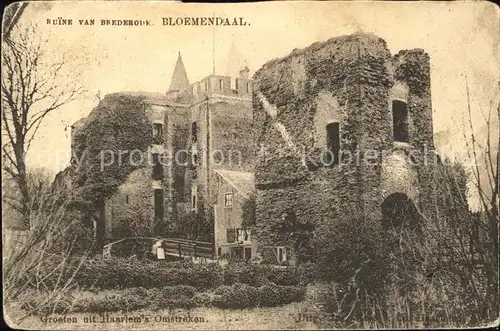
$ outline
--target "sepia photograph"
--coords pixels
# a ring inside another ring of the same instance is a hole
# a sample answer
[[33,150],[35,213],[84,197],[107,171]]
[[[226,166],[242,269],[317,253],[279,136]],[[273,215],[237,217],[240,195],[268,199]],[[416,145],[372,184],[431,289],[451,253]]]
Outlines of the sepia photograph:
[[1,79],[2,195],[2,277],[4,322],[13,329],[36,330],[271,330],[492,328],[500,324],[499,287],[500,9],[487,1],[282,1],[226,3],[186,3],[179,1],[18,1],[7,6],[2,17]]

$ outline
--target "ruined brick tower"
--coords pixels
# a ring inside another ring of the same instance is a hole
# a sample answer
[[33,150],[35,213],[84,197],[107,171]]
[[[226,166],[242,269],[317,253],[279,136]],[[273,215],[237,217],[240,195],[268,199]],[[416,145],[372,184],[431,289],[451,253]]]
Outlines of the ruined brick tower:
[[357,33],[314,44],[304,49],[295,50],[288,56],[268,62],[255,74],[253,96],[254,118],[254,135],[257,151],[255,178],[257,193],[256,225],[262,256],[273,256],[266,253],[267,247],[278,247],[281,255],[284,247],[289,253],[295,249],[277,230],[290,217],[298,224],[306,224],[314,229],[340,218],[360,218],[366,221],[402,223],[420,203],[431,180],[425,164],[425,152],[434,149],[430,84],[430,69],[429,56],[422,49],[404,50],[392,57],[384,40],[371,34]]

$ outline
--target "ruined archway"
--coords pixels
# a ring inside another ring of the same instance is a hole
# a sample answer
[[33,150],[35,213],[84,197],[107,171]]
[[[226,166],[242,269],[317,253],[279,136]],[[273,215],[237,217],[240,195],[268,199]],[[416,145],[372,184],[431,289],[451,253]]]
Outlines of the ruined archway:
[[404,193],[397,192],[386,197],[381,206],[382,218],[382,224],[385,229],[404,229],[416,227],[419,223],[419,215],[416,207],[413,201]]

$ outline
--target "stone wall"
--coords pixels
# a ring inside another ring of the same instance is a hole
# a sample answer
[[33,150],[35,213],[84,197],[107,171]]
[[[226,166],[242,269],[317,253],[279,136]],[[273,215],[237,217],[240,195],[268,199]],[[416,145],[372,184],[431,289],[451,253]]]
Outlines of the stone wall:
[[[287,57],[268,62],[255,74],[253,99],[254,113],[254,134],[257,156],[255,167],[255,176],[257,191],[257,225],[259,242],[264,246],[286,244],[286,238],[276,233],[284,214],[294,212],[299,223],[312,222],[318,228],[341,217],[374,220],[380,219],[380,206],[384,198],[382,193],[396,190],[406,192],[414,199],[418,199],[418,186],[429,179],[419,165],[413,166],[407,160],[414,150],[422,151],[425,145],[433,149],[430,92],[429,57],[421,50],[403,51],[392,57],[384,40],[373,35],[360,33],[331,39],[323,43],[316,43],[302,50],[295,50]],[[392,98],[407,98],[409,143],[399,147],[393,140]],[[326,147],[326,124],[338,121],[340,128],[341,164],[331,167],[322,166],[320,162]],[[402,148],[405,161],[400,161],[395,151]]]

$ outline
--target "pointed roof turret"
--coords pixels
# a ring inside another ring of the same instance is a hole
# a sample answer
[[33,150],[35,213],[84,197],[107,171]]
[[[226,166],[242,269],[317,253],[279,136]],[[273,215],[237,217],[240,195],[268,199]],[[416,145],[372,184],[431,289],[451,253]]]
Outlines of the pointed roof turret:
[[236,77],[240,76],[240,72],[246,68],[248,68],[248,62],[235,46],[234,39],[227,55],[226,65],[226,69],[225,76]]
[[183,62],[182,57],[180,52],[179,52],[177,60],[172,76],[169,89],[168,92],[172,92],[176,91],[187,90],[189,86],[189,83],[185,68]]

